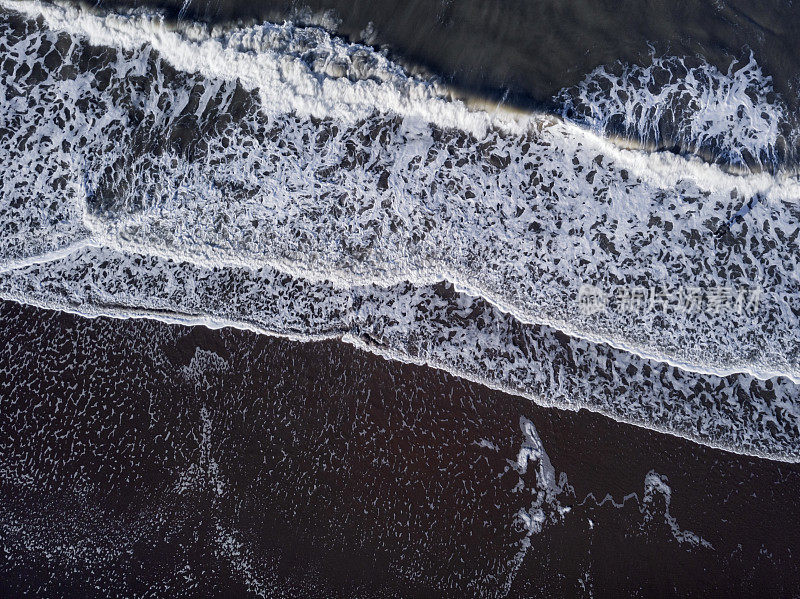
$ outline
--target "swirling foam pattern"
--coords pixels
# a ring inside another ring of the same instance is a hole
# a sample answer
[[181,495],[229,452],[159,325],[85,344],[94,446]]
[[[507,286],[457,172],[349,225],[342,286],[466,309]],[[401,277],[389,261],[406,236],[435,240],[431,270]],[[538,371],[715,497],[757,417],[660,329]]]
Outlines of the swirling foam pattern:
[[723,73],[700,58],[657,57],[653,52],[649,66],[619,64],[595,69],[577,87],[563,90],[559,95],[563,115],[588,125],[594,130],[608,134],[621,133],[643,142],[664,146],[675,146],[698,152],[735,166],[753,166],[777,168],[795,159],[797,139],[793,119],[784,102],[773,89],[771,77],[765,76],[752,54],[747,62],[733,61],[727,72]]
[[[320,30],[271,25],[220,33],[189,26],[173,31],[155,16],[87,14],[68,7],[6,1],[0,29],[4,107],[0,116],[0,159],[5,173],[0,209],[2,297],[93,315],[146,316],[174,321],[248,327],[266,333],[303,338],[340,337],[394,358],[424,362],[552,405],[591,408],[616,418],[736,451],[797,461],[800,364],[798,250],[800,184],[785,173],[731,174],[698,159],[621,149],[590,130],[543,115],[516,117],[469,110],[430,83],[414,80],[370,48],[342,43]],[[604,296],[635,288],[679,295],[686,289],[759,291],[761,295],[742,310],[700,305],[689,311],[656,304],[634,310],[615,301],[588,312],[581,296],[587,286]]]

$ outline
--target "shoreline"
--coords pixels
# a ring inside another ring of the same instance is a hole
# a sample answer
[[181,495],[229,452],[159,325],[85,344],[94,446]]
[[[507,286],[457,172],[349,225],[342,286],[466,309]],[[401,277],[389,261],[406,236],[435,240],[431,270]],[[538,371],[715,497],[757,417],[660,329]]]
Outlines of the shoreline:
[[[683,596],[701,596],[715,588],[745,596],[796,589],[800,574],[791,564],[799,540],[786,525],[797,508],[793,498],[800,489],[800,467],[729,454],[590,414],[545,408],[426,367],[388,361],[338,342],[299,343],[228,329],[215,331],[146,321],[93,320],[3,302],[0,312],[0,332],[6,340],[4,358],[16,374],[0,376],[0,386],[10,401],[0,432],[13,441],[1,464],[0,494],[28,500],[10,501],[7,516],[25,523],[15,538],[29,540],[10,551],[1,588],[20,591],[20,583],[60,585],[78,595],[90,567],[95,581],[107,581],[106,592],[125,593],[133,580],[144,589],[163,573],[176,593],[186,581],[169,566],[153,569],[150,563],[181,564],[179,541],[199,532],[205,540],[188,559],[192,567],[208,571],[203,593],[217,597],[223,587],[234,596],[249,596],[256,582],[311,597],[336,596],[366,597],[389,591],[408,597],[491,596],[525,597],[542,591],[579,595],[609,596],[673,588]],[[81,558],[51,562],[61,576],[41,578],[35,557],[39,547],[63,556],[73,534],[63,521],[81,503],[85,521],[103,521],[122,554],[89,535],[103,550],[95,563]],[[542,469],[534,454],[523,470],[521,420],[530,421],[559,483],[551,502],[536,503]],[[170,531],[157,551],[132,554],[139,573],[125,582],[112,578],[130,542],[146,544]],[[543,531],[526,533],[517,515],[532,504],[544,510]],[[239,542],[237,555],[216,551],[213,530],[220,525]],[[130,540],[117,537],[130,520],[165,524],[140,526]],[[48,505],[47,529],[36,528],[38,510]],[[22,464],[38,483],[25,490]],[[62,549],[52,549],[47,530],[57,532]],[[304,576],[310,555],[316,577]],[[280,574],[263,567],[274,559]],[[8,530],[9,520],[0,518],[0,530]],[[53,386],[52,372],[62,373]]]
[[652,422],[646,423],[630,418],[625,418],[606,409],[583,403],[568,405],[552,402],[548,403],[543,397],[486,379],[481,379],[467,371],[413,356],[375,343],[367,337],[345,330],[314,335],[299,335],[268,330],[249,323],[223,319],[215,320],[202,316],[164,311],[160,312],[145,308],[136,309],[125,306],[126,314],[114,312],[114,305],[105,310],[99,306],[92,312],[81,311],[77,308],[68,306],[57,307],[34,301],[3,297],[0,301],[4,303],[12,302],[21,306],[71,315],[84,319],[111,319],[120,321],[139,320],[186,328],[201,327],[210,331],[219,331],[224,329],[297,343],[320,343],[333,342],[347,345],[356,350],[365,351],[382,360],[437,370],[467,383],[481,386],[492,392],[497,392],[531,402],[540,408],[575,413],[583,410],[617,423],[676,438],[693,444],[744,458],[752,458],[790,465],[800,465],[800,459],[788,455],[736,448],[662,427]]

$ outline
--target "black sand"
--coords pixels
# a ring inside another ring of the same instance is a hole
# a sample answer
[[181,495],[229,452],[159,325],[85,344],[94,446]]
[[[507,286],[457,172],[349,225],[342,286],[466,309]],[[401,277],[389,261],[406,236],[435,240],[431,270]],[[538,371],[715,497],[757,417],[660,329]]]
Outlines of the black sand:
[[[721,452],[589,414],[549,410],[428,368],[392,363],[337,342],[299,343],[236,331],[174,326],[148,321],[91,320],[4,302],[0,316],[0,394],[3,399],[0,414],[0,597],[213,596],[373,597],[710,596],[792,597],[800,587],[798,513],[800,467]],[[565,472],[570,486],[557,500],[571,511],[562,518],[550,508],[543,532],[531,536],[531,546],[515,574],[510,564],[524,535],[514,516],[534,502],[536,463],[522,476],[512,468],[522,444],[521,415],[534,423],[557,474]],[[663,494],[654,494],[649,506],[643,503],[644,479],[653,470],[671,487],[670,526]],[[609,493],[617,503],[634,492],[622,508],[596,504]],[[713,547],[677,540],[687,529]]]

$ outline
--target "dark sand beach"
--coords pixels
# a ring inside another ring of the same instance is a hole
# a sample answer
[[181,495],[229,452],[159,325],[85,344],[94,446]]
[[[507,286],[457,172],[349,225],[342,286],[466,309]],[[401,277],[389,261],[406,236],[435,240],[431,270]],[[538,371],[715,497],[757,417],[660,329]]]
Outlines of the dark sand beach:
[[[709,596],[795,596],[800,580],[795,561],[800,545],[796,530],[800,467],[718,451],[595,415],[547,409],[428,368],[387,361],[339,342],[299,343],[228,329],[189,328],[142,320],[89,319],[4,302],[0,318],[2,415],[0,419],[2,485],[0,592],[3,596],[250,596],[358,597]],[[542,503],[542,532],[530,534],[527,552],[518,512],[531,509],[541,488],[539,461],[531,458],[524,473],[517,465],[525,440],[520,420],[533,423],[556,476],[566,475],[552,501]],[[645,481],[663,481],[658,490],[646,491]]]

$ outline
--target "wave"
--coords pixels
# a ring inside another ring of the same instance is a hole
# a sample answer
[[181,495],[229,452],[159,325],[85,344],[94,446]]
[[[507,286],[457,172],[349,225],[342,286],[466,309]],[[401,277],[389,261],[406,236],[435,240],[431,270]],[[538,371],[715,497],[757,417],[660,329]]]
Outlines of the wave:
[[[430,83],[410,77],[368,47],[346,44],[319,29],[270,24],[219,33],[188,24],[176,30],[151,14],[91,14],[67,6],[5,1],[0,26],[5,107],[0,115],[0,166],[6,174],[0,204],[2,297],[91,315],[148,316],[177,322],[250,327],[261,332],[307,339],[338,337],[392,358],[419,361],[555,406],[598,410],[615,418],[739,452],[797,461],[800,342],[796,333],[800,304],[797,276],[800,183],[787,173],[753,172],[737,175],[694,158],[622,149],[587,128],[545,115],[510,115],[471,110]],[[652,295],[676,297],[699,291],[702,301],[687,310]],[[618,299],[644,290],[652,298],[646,305]],[[609,300],[587,311],[585,290]],[[756,291],[744,305],[722,301]]]
[[404,282],[390,287],[338,285],[295,278],[268,267],[256,271],[246,268],[205,268],[194,264],[88,246],[48,263],[31,265],[0,274],[0,297],[86,316],[145,317],[183,325],[228,326],[305,341],[337,338],[392,359],[436,367],[500,390],[528,397],[540,404],[574,410],[586,408],[614,418],[731,451],[791,461],[800,460],[797,441],[800,416],[796,385],[784,377],[764,381],[742,374],[723,378],[689,372],[600,344],[572,338],[544,325],[525,325],[482,299],[459,293],[448,283],[419,287]]
[[561,91],[556,100],[561,107],[561,114],[606,135],[620,135],[659,148],[673,148],[702,155],[721,164],[748,169],[767,168],[774,171],[794,164],[797,140],[796,123],[782,98],[773,89],[771,77],[765,75],[751,52],[747,61],[733,61],[725,73],[698,57],[686,58],[659,56],[651,49],[650,65],[645,66],[620,63],[596,68],[578,85]]

